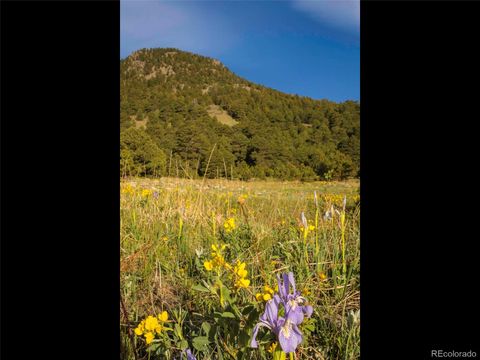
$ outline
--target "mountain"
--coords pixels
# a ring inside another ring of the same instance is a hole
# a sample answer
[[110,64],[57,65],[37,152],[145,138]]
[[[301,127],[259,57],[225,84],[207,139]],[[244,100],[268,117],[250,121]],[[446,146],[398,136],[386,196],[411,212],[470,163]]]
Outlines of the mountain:
[[169,175],[194,177],[203,176],[247,179],[253,177],[259,178],[272,177],[284,179],[322,179],[355,177],[359,175],[359,139],[360,105],[356,100],[339,103],[286,94],[254,83],[239,77],[217,60],[171,48],[138,50],[120,61],[121,107],[121,175]]

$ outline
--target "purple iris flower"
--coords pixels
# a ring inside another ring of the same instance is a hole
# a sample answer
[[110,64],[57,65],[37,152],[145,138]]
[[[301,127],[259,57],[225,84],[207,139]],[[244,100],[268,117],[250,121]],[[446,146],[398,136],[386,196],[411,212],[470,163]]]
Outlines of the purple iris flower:
[[[278,285],[279,292],[281,301],[284,305],[286,313],[288,313],[292,322],[298,325],[303,321],[305,314],[308,318],[312,315],[313,311],[312,306],[308,305],[307,301],[296,288],[295,280],[292,272],[287,274],[283,273],[283,285],[279,275],[277,275]],[[293,293],[290,293],[290,285],[293,289]]]
[[188,349],[185,351],[187,358],[187,360],[197,360],[195,356],[192,353],[190,349]]
[[273,298],[267,302],[266,306],[265,313],[260,316],[260,321],[254,328],[252,341],[250,346],[257,349],[258,345],[256,338],[260,327],[266,327],[272,331],[276,336],[281,346],[282,350],[286,353],[294,352],[299,344],[302,342],[302,334],[293,320],[292,316],[294,312],[288,312],[285,318],[278,315],[279,306],[282,302],[279,296],[276,293]]
[[265,312],[260,316],[260,322],[255,325],[253,332],[253,337],[251,343],[251,348],[257,348],[258,344],[256,340],[256,337],[260,327],[266,327],[272,331],[277,336],[279,328],[278,310],[278,306],[281,302],[280,298],[276,293],[273,298],[269,300],[266,304]]

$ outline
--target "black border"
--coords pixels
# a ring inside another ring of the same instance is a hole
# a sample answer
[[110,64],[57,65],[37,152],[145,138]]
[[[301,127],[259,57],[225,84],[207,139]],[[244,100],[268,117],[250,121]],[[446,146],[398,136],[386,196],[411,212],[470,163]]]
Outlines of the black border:
[[480,356],[478,329],[478,300],[473,292],[478,282],[478,256],[473,247],[477,237],[474,218],[479,214],[475,209],[478,199],[472,167],[476,168],[476,154],[475,105],[478,100],[478,91],[468,85],[478,83],[479,56],[476,47],[478,33],[476,17],[480,3],[469,2],[361,1],[361,197],[362,201],[361,238],[361,358],[366,359],[377,358],[400,359],[431,359],[431,350],[458,351],[474,351]]
[[2,239],[1,244],[1,311],[2,339],[1,358],[24,359],[118,359],[119,347],[119,167],[118,163],[119,115],[119,3],[115,1],[91,2],[25,2],[1,1],[1,62],[2,97],[1,160]]

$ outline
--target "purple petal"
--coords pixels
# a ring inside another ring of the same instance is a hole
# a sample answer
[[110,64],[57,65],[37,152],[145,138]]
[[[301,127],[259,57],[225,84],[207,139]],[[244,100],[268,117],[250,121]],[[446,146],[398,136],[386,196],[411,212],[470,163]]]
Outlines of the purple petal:
[[303,306],[303,311],[308,318],[310,318],[313,312],[313,307],[309,305],[305,305],[307,306]]
[[276,325],[278,317],[278,306],[276,302],[271,300],[267,302],[266,307],[265,313],[267,318],[267,322],[269,322],[272,326],[273,327]]
[[302,308],[297,306],[295,309],[291,308],[290,309],[288,312],[287,319],[292,323],[297,325],[302,323],[304,318],[304,314],[303,313]]
[[188,349],[186,350],[187,360],[196,360],[196,358],[192,353],[190,349]]
[[279,332],[278,338],[281,346],[282,350],[286,353],[294,352],[299,344],[300,344],[302,340],[302,336],[298,329],[296,325],[292,324],[286,324]]
[[256,337],[258,333],[258,331],[261,325],[261,323],[259,323],[255,325],[253,332],[252,341],[251,339],[250,347],[255,348],[259,347],[258,346],[258,344],[256,340]]
[[286,274],[282,274],[283,280],[283,285],[279,275],[277,275],[278,285],[278,289],[280,296],[283,299],[281,300],[285,300],[289,292],[289,284],[288,275]]
[[292,327],[292,329],[297,336],[298,337],[300,338],[299,345],[300,343],[303,335],[296,324],[293,324]]
[[[289,281],[293,288],[293,293],[296,293],[296,286],[293,272],[289,272],[288,275],[288,277]],[[288,289],[287,292],[289,291],[289,288],[286,289]]]

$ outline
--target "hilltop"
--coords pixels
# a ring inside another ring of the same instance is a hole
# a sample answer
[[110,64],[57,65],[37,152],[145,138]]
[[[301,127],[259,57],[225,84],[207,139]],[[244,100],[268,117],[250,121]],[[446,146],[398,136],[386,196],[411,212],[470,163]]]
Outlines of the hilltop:
[[138,50],[120,62],[121,100],[121,175],[174,175],[192,177],[202,176],[207,172],[207,177],[248,178],[276,177],[284,179],[343,178],[356,177],[359,173],[359,124],[360,104],[354,100],[341,103],[286,94],[251,82],[236,75],[218,60],[171,48]]

